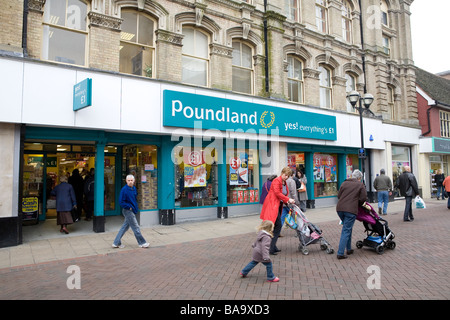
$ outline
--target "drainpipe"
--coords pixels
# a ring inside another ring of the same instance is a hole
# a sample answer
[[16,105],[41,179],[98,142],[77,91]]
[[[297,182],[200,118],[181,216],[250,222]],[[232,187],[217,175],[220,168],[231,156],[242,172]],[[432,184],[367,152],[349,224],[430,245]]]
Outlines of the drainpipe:
[[263,22],[264,30],[265,52],[265,89],[266,93],[269,93],[269,69],[268,50],[268,39],[267,20],[266,14],[267,6],[267,0],[264,0],[264,18]]
[[27,46],[27,31],[28,11],[28,0],[24,0],[23,15],[23,20],[22,39],[22,43],[23,55],[24,57],[28,57]]
[[359,0],[360,16],[360,33],[361,37],[362,55],[362,65],[364,80],[364,93],[367,93],[366,82],[366,70],[365,65],[366,67],[365,60],[365,52],[363,28],[363,23],[362,10],[361,0]]

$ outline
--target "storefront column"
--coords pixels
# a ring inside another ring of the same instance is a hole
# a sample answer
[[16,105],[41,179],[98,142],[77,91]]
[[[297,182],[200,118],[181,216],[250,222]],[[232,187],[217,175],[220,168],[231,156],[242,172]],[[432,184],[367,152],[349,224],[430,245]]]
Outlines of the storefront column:
[[174,164],[172,160],[172,155],[176,142],[171,140],[171,136],[164,136],[161,140],[161,149],[158,153],[158,197],[159,219],[159,223],[162,225],[172,225],[176,223],[175,214],[175,189],[174,185],[175,179],[175,175]]
[[224,219],[228,218],[227,194],[227,163],[225,145],[224,148],[218,148],[216,149],[218,161],[218,199],[217,218]]
[[315,208],[314,184],[314,153],[312,152],[306,152],[304,153],[305,163],[305,174],[307,178],[308,181],[307,186],[307,193],[308,197],[307,204],[307,208]]
[[105,157],[104,150],[106,146],[106,142],[104,140],[96,143],[95,171],[94,182],[95,197],[94,198],[94,206],[93,229],[94,232],[105,232],[105,226],[104,203],[104,161]]
[[337,155],[338,177],[338,188],[340,187],[343,182],[347,179],[347,165],[346,158],[347,158],[346,154],[339,154]]

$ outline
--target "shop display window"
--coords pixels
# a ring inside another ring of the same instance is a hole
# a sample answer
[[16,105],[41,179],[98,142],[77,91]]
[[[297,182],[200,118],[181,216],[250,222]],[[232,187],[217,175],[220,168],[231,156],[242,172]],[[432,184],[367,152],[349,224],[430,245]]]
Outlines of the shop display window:
[[346,179],[351,178],[354,170],[359,169],[359,160],[358,155],[352,154],[350,154],[346,156]]
[[[410,149],[409,147],[399,146],[392,146],[392,163],[393,181],[393,186],[397,186],[397,180],[403,171],[404,166],[410,166]],[[394,187],[394,196],[399,196],[399,190],[398,190]]]
[[289,152],[288,155],[288,166],[293,170],[293,174],[294,174],[298,171],[302,171],[304,174],[305,170],[305,154],[303,153],[293,152]]
[[175,207],[196,207],[217,205],[218,201],[218,174],[217,157],[215,148],[205,148],[197,150],[191,147],[183,147],[179,146],[174,148],[174,155],[173,159],[175,166]]
[[227,174],[227,203],[230,204],[255,203],[259,203],[259,164],[258,151],[254,149],[229,149],[226,154],[227,164],[226,162]]
[[157,174],[157,147],[152,145],[129,145],[123,147],[123,177],[122,186],[126,185],[125,178],[126,180],[126,175],[131,174],[135,177],[135,184],[138,195],[138,206],[141,211],[148,210],[157,209],[157,193],[158,189]]
[[314,153],[313,159],[314,163],[314,195],[316,198],[332,196],[337,196],[338,190],[337,154]]

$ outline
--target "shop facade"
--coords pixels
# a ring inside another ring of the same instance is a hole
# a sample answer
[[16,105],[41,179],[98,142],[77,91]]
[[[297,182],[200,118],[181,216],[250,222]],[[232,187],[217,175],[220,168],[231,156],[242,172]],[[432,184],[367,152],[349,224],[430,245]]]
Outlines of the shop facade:
[[[103,232],[107,216],[120,215],[118,196],[128,173],[135,175],[139,198],[140,213],[139,218],[141,226],[168,225],[187,221],[223,218],[260,212],[259,198],[261,187],[268,176],[280,173],[282,168],[288,165],[304,171],[308,179],[307,193],[313,207],[333,205],[337,202],[337,189],[354,169],[361,168],[361,160],[357,155],[360,142],[359,115],[234,93],[99,71],[89,71],[82,68],[58,66],[45,62],[9,57],[0,59],[0,67],[13,76],[1,83],[8,94],[5,103],[1,105],[2,149],[6,153],[4,190],[0,223],[3,236],[2,246],[21,244],[21,227],[23,218],[36,209],[40,221],[51,218],[55,215],[49,196],[51,188],[58,184],[60,175],[70,175],[77,169],[82,176],[94,168],[95,193],[93,227],[93,232]],[[381,167],[387,168],[392,162],[391,144],[411,145],[411,158],[416,159],[418,129],[387,124],[377,118],[365,118],[365,144],[371,159],[366,159],[366,179],[370,180]],[[87,79],[91,79],[90,105],[74,110],[75,86]]]

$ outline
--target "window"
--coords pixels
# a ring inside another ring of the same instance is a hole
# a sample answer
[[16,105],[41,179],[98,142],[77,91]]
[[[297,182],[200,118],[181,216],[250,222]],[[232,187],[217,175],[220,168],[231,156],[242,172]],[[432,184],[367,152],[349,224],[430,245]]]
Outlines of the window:
[[383,45],[383,51],[385,54],[390,55],[390,41],[389,37],[388,37],[384,35],[383,35],[382,39]]
[[303,103],[303,82],[302,69],[303,69],[301,61],[291,56],[288,56],[288,100],[291,101]]
[[144,14],[131,11],[122,11],[122,17],[123,21],[122,26],[122,30],[120,36],[120,72],[142,76],[150,77],[154,77],[153,61],[154,59],[154,22]]
[[[138,206],[140,210],[148,210],[157,209],[158,184],[157,181],[157,147],[154,145],[128,145],[123,148],[123,167],[122,186],[126,185],[126,174],[132,174],[135,178],[135,185],[138,195]],[[105,165],[105,176],[108,171]]]
[[296,22],[300,22],[300,1],[298,0],[285,0],[285,14],[288,20],[292,20]]
[[338,173],[337,158],[337,154],[332,154],[314,153],[313,157],[314,165],[314,195],[316,198],[321,197],[333,196],[337,196],[338,192],[337,179]]
[[449,112],[441,111],[439,112],[440,116],[440,131],[441,137],[443,137],[450,138],[450,114]]
[[240,41],[234,41],[232,44],[233,48],[232,65],[232,90],[235,91],[245,93],[252,94],[253,80],[252,57],[253,56],[251,47]]
[[381,23],[384,25],[389,26],[388,13],[388,8],[387,4],[385,0],[380,0],[380,4],[381,18]]
[[394,88],[390,86],[388,86],[387,100],[388,106],[388,115],[390,120],[395,120],[395,111]]
[[84,1],[76,0],[49,0],[45,3],[44,14],[43,36],[42,55],[42,59],[78,65],[86,66],[87,18],[87,5]]
[[320,107],[325,108],[331,108],[332,104],[332,92],[331,73],[328,69],[322,66],[319,66],[320,75],[319,76],[320,103]]
[[190,27],[183,27],[182,33],[184,35],[182,51],[182,82],[203,86],[207,86],[208,77],[207,79],[209,58],[208,45],[209,41],[207,35],[197,29]]
[[325,33],[328,31],[327,26],[328,22],[327,21],[327,15],[326,0],[316,0],[316,5],[315,9],[316,13],[316,25],[319,31]]
[[393,144],[392,149],[392,166],[393,178],[392,180],[394,188],[394,196],[400,196],[399,191],[395,186],[397,185],[397,180],[403,171],[404,166],[410,166],[410,148],[405,146],[394,146]]
[[342,2],[341,8],[342,18],[342,32],[343,40],[350,43],[352,40],[352,36],[351,38],[352,32],[352,22],[351,9],[349,4],[348,1],[344,0]]
[[230,204],[253,203],[259,202],[259,192],[258,188],[259,184],[259,166],[258,151],[255,149],[236,149],[227,149],[227,203]]
[[[347,73],[345,74],[346,82],[346,92],[347,94],[352,91],[356,91],[356,82],[355,77]],[[346,98],[347,113],[348,112],[356,113],[356,110]]]
[[191,147],[184,147],[178,146],[174,148],[175,174],[175,207],[195,207],[217,205],[218,193],[218,171],[216,149],[207,147],[200,150],[197,150]]

